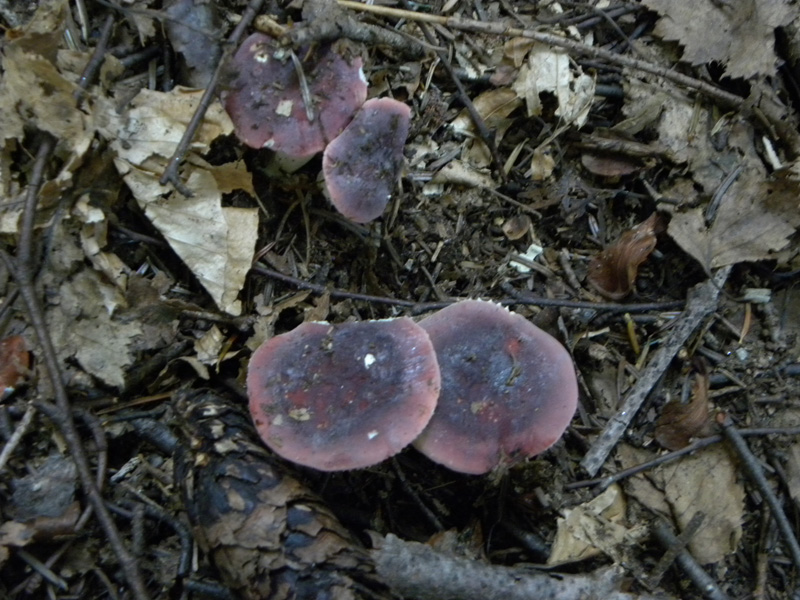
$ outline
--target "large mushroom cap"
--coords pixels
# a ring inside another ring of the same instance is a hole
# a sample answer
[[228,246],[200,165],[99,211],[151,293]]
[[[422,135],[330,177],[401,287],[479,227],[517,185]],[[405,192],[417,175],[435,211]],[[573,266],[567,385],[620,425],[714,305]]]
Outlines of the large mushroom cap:
[[312,51],[304,47],[297,52],[312,103],[313,120],[309,120],[297,69],[287,49],[279,45],[272,37],[256,32],[243,42],[231,61],[231,67],[236,75],[229,91],[224,93],[224,106],[234,124],[237,136],[246,144],[255,148],[269,148],[293,158],[307,157],[323,150],[328,143],[341,133],[366,98],[367,85],[362,70],[361,57],[351,56],[344,43],[326,44]]
[[286,459],[324,471],[332,471],[361,468],[378,463],[395,454],[413,441],[427,424],[435,408],[440,386],[439,370],[433,347],[425,331],[408,318],[331,325],[326,323],[305,323],[288,333],[274,337],[257,349],[250,361],[247,378],[250,410],[261,437],[272,450]]
[[328,145],[323,154],[323,171],[326,187],[331,201],[340,213],[355,222],[366,223],[380,216],[386,207],[399,176],[403,160],[403,150],[409,130],[410,110],[406,104],[389,98],[367,100],[356,114],[351,122],[341,134]]
[[428,332],[437,354],[443,385],[436,411],[424,433],[414,442],[415,447],[434,461],[456,471],[473,474],[485,473],[502,464],[537,454],[548,448],[560,438],[576,410],[578,393],[576,376],[570,355],[558,341],[520,316],[496,304],[479,301],[465,301],[450,306],[422,320],[419,324]]

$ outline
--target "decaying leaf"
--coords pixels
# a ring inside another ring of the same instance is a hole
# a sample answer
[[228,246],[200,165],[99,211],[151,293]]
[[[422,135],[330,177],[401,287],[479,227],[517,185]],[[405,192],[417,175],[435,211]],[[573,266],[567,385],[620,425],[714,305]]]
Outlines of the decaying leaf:
[[773,48],[775,28],[786,24],[792,19],[793,11],[786,0],[742,0],[731,3],[708,0],[688,3],[681,0],[643,0],[643,4],[663,15],[655,28],[656,34],[668,40],[677,40],[684,48],[683,59],[694,65],[716,62],[726,65],[726,74],[731,77],[749,78],[757,75],[774,73],[777,59]]
[[654,249],[656,244],[656,235],[662,228],[658,213],[653,213],[650,217],[634,228],[624,233],[615,243],[591,259],[587,281],[601,294],[611,299],[618,300],[630,293],[638,272],[638,268],[647,258]]
[[641,162],[635,159],[619,154],[586,152],[581,155],[581,164],[591,173],[605,177],[618,177],[631,174],[641,170],[642,166]]
[[800,184],[788,179],[765,181],[756,169],[746,168],[721,200],[715,219],[710,226],[706,224],[704,212],[701,208],[695,208],[673,215],[667,230],[670,236],[708,271],[712,269],[741,262],[762,260],[774,258],[774,253],[789,245],[789,238],[800,223]]
[[655,432],[655,439],[665,448],[671,450],[678,450],[688,445],[693,438],[708,436],[713,433],[713,422],[709,413],[708,399],[709,383],[708,373],[704,369],[696,374],[693,384],[691,400],[685,404],[675,401],[666,404],[656,425]]
[[[706,448],[696,453],[657,467],[644,475],[638,475],[628,480],[625,491],[651,510],[671,521],[676,521],[680,530],[684,529],[696,514],[703,513],[702,524],[689,543],[689,550],[699,563],[706,564],[717,562],[736,550],[742,535],[742,524],[744,512],[744,487],[735,461],[725,448],[719,445]],[[654,453],[645,451],[638,451],[623,444],[616,453],[623,469],[653,459]]]
[[558,529],[547,564],[554,565],[584,560],[603,553],[616,561],[622,558],[622,549],[633,544],[648,533],[640,528],[636,531],[629,529],[624,523],[627,504],[622,489],[615,483],[597,497],[570,510],[565,511],[565,516],[558,519]]
[[[495,129],[498,123],[510,115],[522,102],[516,93],[508,88],[496,88],[483,93],[476,97],[473,101],[475,108],[486,124],[489,129]],[[468,112],[465,108],[451,123],[453,131],[461,134],[473,132],[475,128],[474,124]]]
[[582,73],[579,69],[573,72],[569,57],[566,53],[546,45],[537,43],[532,46],[528,56],[528,62],[521,67],[517,79],[511,87],[519,97],[525,100],[529,116],[540,115],[542,111],[541,93],[548,92],[554,94],[558,102],[557,114],[564,123],[573,123],[579,128],[585,123],[594,98],[595,84],[594,79]]
[[23,336],[10,336],[0,341],[0,401],[12,393],[27,377],[29,373],[30,361],[30,354],[27,349],[27,345]]
[[[147,216],[162,234],[176,253],[193,272],[220,309],[235,315],[241,314],[241,304],[237,298],[251,263],[256,241],[258,218],[257,209],[222,207],[222,194],[238,188],[253,194],[251,177],[242,163],[212,166],[192,152],[186,162],[191,173],[185,183],[194,196],[186,199],[168,186],[162,186],[158,181],[203,93],[177,89],[169,94],[144,90],[133,100],[119,140],[111,144],[117,155],[115,164]],[[218,102],[211,107],[194,141],[193,151],[206,152],[211,141],[234,129]]]

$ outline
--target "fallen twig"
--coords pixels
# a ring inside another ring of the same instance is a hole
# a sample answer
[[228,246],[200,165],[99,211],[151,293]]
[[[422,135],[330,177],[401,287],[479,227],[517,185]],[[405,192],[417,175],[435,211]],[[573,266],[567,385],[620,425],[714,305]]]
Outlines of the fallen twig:
[[[418,542],[406,542],[390,534],[372,554],[381,577],[397,594],[419,600],[484,600],[488,598],[501,598],[505,600],[529,600],[533,598],[557,598],[561,600],[645,600],[654,596],[630,594],[618,591],[623,571],[614,568],[604,569],[588,576],[572,575],[562,575],[554,576],[520,568],[489,565],[473,560],[446,555]],[[663,600],[668,596],[658,596]]]
[[733,447],[742,461],[742,465],[748,476],[758,489],[769,506],[787,549],[796,568],[800,571],[800,546],[792,526],[782,508],[777,496],[767,480],[757,459],[752,453],[744,439],[727,414],[720,414],[717,420],[722,427],[724,436]]
[[728,596],[720,590],[716,583],[703,569],[691,555],[683,548],[685,541],[676,537],[668,525],[663,520],[657,520],[653,529],[656,539],[669,551],[675,551],[674,559],[708,600],[728,600]]
[[228,55],[237,47],[245,31],[260,9],[264,0],[251,0],[243,14],[240,21],[228,39],[225,53],[217,65],[194,113],[178,145],[169,160],[166,168],[159,181],[162,186],[170,183],[184,196],[191,197],[192,193],[180,180],[178,170],[188,148],[207,111],[215,95],[220,76]]
[[608,422],[605,428],[586,454],[580,464],[591,477],[595,475],[623,434],[653,387],[660,378],[672,360],[704,318],[716,309],[719,293],[731,270],[729,265],[718,270],[711,279],[695,287],[689,292],[686,306],[681,316],[676,319],[675,325],[627,396],[620,410]]

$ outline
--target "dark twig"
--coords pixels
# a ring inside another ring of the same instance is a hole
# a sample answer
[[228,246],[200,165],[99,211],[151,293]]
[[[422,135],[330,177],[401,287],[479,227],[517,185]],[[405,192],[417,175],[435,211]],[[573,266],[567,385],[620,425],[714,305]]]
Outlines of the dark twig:
[[81,101],[91,81],[93,81],[96,75],[104,61],[115,20],[113,15],[109,13],[102,27],[100,37],[93,52],[92,56],[83,71],[79,80],[79,88],[75,90],[73,97],[78,104]]
[[675,356],[703,320],[716,309],[719,293],[731,270],[729,266],[718,270],[711,279],[690,290],[685,309],[660,347],[654,354],[649,364],[627,395],[619,411],[608,422],[605,428],[581,461],[581,465],[590,476],[595,475],[629,425],[654,386],[661,377]]
[[732,445],[741,459],[744,470],[763,496],[769,507],[795,566],[800,572],[800,548],[792,526],[782,508],[777,496],[767,480],[758,461],[749,448],[741,434],[734,425],[732,420],[727,414],[720,414],[717,420],[723,429],[723,433],[728,442]]
[[[251,268],[251,272],[288,283],[301,289],[306,289],[318,294],[329,293],[332,297],[359,300],[373,303],[404,307],[408,308],[414,314],[443,308],[461,300],[460,298],[438,302],[418,302],[388,297],[376,296],[345,291],[318,284],[314,284],[279,272],[262,265],[256,265]],[[586,302],[538,297],[527,293],[518,293],[512,298],[500,299],[499,303],[505,305],[525,305],[561,307],[570,309],[606,311],[611,312],[640,312],[674,310],[680,308],[684,305],[684,301],[675,301],[655,303],[624,304],[620,303]]]
[[[595,486],[599,486],[598,493],[612,484],[671,461],[706,447],[722,441],[723,436],[718,434],[696,440],[684,448],[661,455],[653,459],[622,470],[608,476],[574,482],[565,485],[565,489],[569,490]],[[753,436],[780,435],[797,436],[800,432],[800,427],[793,428],[756,428],[739,430],[740,435],[747,437]]]
[[228,39],[227,46],[222,58],[215,69],[200,101],[183,135],[159,181],[162,186],[171,183],[184,196],[191,197],[192,193],[180,180],[178,169],[215,95],[222,71],[227,62],[227,58],[238,45],[245,31],[260,10],[263,0],[251,0],[243,13],[240,21]]
[[[93,509],[107,539],[119,562],[133,597],[137,600],[147,600],[148,595],[136,563],[122,542],[115,524],[105,506],[98,486],[93,477],[81,439],[72,416],[69,399],[64,384],[58,357],[49,334],[41,305],[34,286],[34,275],[37,269],[38,257],[34,259],[34,227],[40,189],[44,181],[45,170],[55,147],[55,140],[49,136],[44,136],[39,146],[25,197],[15,262],[4,252],[0,253],[0,257],[17,281],[20,294],[26,306],[31,325],[41,348],[41,357],[55,397],[55,405],[50,401],[36,402],[36,407],[48,416],[61,431],[76,467],[81,485],[90,505],[84,511],[76,526],[76,530],[84,526]],[[106,21],[100,41],[79,82],[79,88],[85,91],[97,72],[99,66],[106,51],[114,19]],[[97,475],[99,482],[104,476],[105,460],[101,455],[101,468]],[[100,450],[105,446],[104,437],[94,432]],[[60,554],[58,552],[51,557],[53,564]],[[89,428],[94,430],[94,424],[89,421]]]
[[674,558],[686,574],[708,600],[728,600],[728,596],[720,590],[716,583],[703,569],[690,554],[683,548],[685,541],[676,537],[669,526],[663,521],[659,519],[655,524],[653,530],[656,538],[668,551],[673,550],[675,554]]

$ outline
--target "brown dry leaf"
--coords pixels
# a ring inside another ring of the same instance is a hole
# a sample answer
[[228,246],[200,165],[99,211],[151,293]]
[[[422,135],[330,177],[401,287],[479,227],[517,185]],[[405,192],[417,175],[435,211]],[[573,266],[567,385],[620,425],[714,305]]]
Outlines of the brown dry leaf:
[[[683,530],[697,513],[703,513],[704,517],[701,525],[689,543],[689,549],[700,564],[707,564],[720,561],[727,555],[737,550],[742,534],[742,524],[744,512],[744,487],[734,460],[724,447],[717,445],[658,467],[643,475],[637,475],[628,480],[625,487],[627,492],[645,506],[669,520],[676,520],[679,528]],[[653,453],[621,445],[616,453],[622,469],[646,462],[655,457]]]
[[618,300],[626,296],[631,290],[637,274],[639,265],[644,262],[654,249],[656,244],[656,235],[662,228],[658,213],[653,213],[650,217],[634,228],[624,233],[614,244],[593,257],[589,265],[589,273],[586,279],[596,290],[607,298]]
[[[482,93],[473,100],[473,104],[489,129],[495,129],[500,122],[510,115],[522,102],[515,92],[508,88],[498,88]],[[474,132],[475,126],[467,110],[463,109],[450,125],[454,132],[461,134]]]
[[708,436],[713,433],[713,424],[709,412],[708,400],[709,382],[708,372],[699,372],[696,376],[693,385],[691,400],[685,404],[675,401],[666,404],[656,425],[655,432],[656,441],[665,448],[671,450],[676,450],[686,447],[693,438]]
[[642,165],[640,161],[620,154],[604,153],[603,154],[586,152],[581,155],[581,163],[587,170],[596,175],[612,178],[632,174],[642,169]]
[[0,401],[12,393],[27,377],[29,373],[30,361],[30,354],[27,350],[27,344],[22,336],[10,336],[0,341]]
[[731,77],[749,78],[761,74],[774,74],[777,60],[774,50],[774,28],[787,24],[792,19],[793,11],[786,0],[741,0],[731,3],[712,0],[701,0],[697,2],[686,2],[682,0],[643,0],[643,4],[663,15],[654,32],[665,39],[678,41],[684,48],[683,59],[694,65],[712,62],[720,62],[726,66],[726,74]]
[[762,260],[774,258],[774,253],[789,245],[789,238],[800,223],[800,184],[787,178],[765,182],[757,169],[747,167],[722,199],[714,221],[710,227],[706,225],[703,210],[699,207],[675,214],[669,224],[668,233],[685,251],[697,260],[708,272],[712,269],[741,262]]

